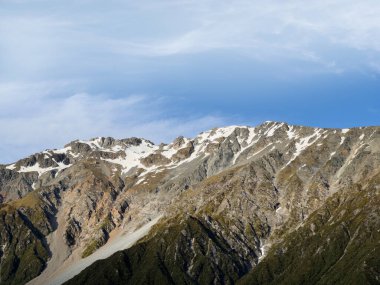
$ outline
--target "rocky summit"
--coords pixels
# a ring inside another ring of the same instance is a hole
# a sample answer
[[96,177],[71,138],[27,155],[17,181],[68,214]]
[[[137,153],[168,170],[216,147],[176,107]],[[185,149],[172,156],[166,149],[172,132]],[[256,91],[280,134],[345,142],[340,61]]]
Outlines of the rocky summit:
[[179,137],[171,143],[156,145],[149,140],[137,138],[119,139],[101,137],[86,141],[78,140],[69,143],[64,148],[40,152],[9,165],[0,165],[0,284],[380,284],[380,127],[366,127],[347,129],[329,129],[294,126],[278,122],[266,122],[256,127],[234,126],[209,130],[193,138]]

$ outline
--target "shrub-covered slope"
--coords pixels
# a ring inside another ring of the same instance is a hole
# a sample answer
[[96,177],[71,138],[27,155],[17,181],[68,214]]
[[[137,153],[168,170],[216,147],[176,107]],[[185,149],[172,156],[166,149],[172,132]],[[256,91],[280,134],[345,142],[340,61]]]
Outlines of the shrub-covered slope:
[[352,190],[344,193],[337,193],[326,202],[321,208],[316,211],[296,230],[288,235],[278,244],[272,247],[267,256],[237,284],[354,284],[380,284],[380,185],[379,175],[366,186],[355,185]]

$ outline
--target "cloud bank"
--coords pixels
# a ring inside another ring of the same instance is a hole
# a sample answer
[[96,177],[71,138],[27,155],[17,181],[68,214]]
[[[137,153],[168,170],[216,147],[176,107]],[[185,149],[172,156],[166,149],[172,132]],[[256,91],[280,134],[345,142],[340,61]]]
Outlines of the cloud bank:
[[0,84],[0,115],[1,163],[10,162],[16,159],[47,148],[58,148],[75,139],[87,139],[100,136],[111,136],[119,138],[125,138],[133,136],[143,137],[152,140],[157,143],[164,142],[169,142],[179,135],[192,136],[200,131],[226,124],[225,119],[215,116],[166,116],[166,99],[162,98],[143,95],[131,95],[115,98],[106,94],[99,94],[77,93],[69,95],[65,94],[65,90],[69,91],[71,84],[63,82],[19,83]]

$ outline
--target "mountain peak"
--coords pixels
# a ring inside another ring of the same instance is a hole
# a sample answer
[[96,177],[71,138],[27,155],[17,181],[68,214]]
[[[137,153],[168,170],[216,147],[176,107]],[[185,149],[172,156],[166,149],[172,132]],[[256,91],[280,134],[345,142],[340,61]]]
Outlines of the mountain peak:
[[[135,260],[151,261],[155,264],[155,257],[136,249],[133,244],[145,235],[144,242],[149,250],[159,253],[168,269],[183,264],[178,270],[180,276],[189,276],[196,281],[205,266],[214,266],[210,277],[216,283],[229,283],[223,276],[234,276],[234,282],[251,269],[258,268],[266,260],[274,257],[273,252],[283,252],[294,247],[282,246],[283,238],[289,239],[301,229],[315,231],[321,226],[313,213],[326,206],[331,208],[328,212],[336,222],[345,217],[345,211],[350,213],[345,223],[352,226],[351,219],[360,214],[347,206],[340,212],[334,213],[336,207],[326,203],[339,194],[338,204],[347,201],[363,201],[364,194],[354,192],[359,189],[372,197],[367,204],[377,200],[371,191],[377,189],[380,154],[380,128],[328,129],[294,126],[281,122],[267,122],[257,126],[228,126],[205,131],[193,138],[178,137],[169,144],[156,145],[142,138],[117,139],[110,137],[99,137],[88,140],[74,140],[63,148],[40,152],[9,165],[0,166],[0,227],[7,228],[0,234],[3,255],[19,266],[0,273],[3,281],[17,275],[21,284],[39,275],[31,284],[62,283],[84,268],[85,281],[74,279],[78,283],[94,283],[90,276],[102,279],[97,272],[108,270],[106,265],[94,270],[92,263],[98,259],[110,257],[117,250],[125,250],[135,273],[144,267]],[[32,252],[30,257],[38,266],[32,268],[29,275],[24,275],[24,265],[13,260],[25,260],[21,252]],[[295,243],[302,241],[302,246],[308,249],[308,241],[303,241],[304,234],[295,238]],[[204,256],[208,262],[197,268],[198,256]],[[181,259],[173,265],[166,263],[177,258]],[[241,275],[235,276],[236,268],[240,268]],[[210,251],[201,251],[206,243]],[[156,272],[148,266],[151,275]],[[125,245],[132,246],[130,252]],[[130,279],[123,283],[134,283]],[[138,258],[132,252],[139,252]],[[333,241],[333,236],[326,236]],[[125,278],[112,274],[117,278]]]

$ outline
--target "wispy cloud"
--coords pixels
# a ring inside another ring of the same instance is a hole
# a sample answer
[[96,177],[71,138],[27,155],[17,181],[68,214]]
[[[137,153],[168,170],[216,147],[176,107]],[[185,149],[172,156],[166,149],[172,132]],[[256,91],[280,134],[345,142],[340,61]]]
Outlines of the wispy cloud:
[[97,94],[79,93],[59,95],[69,91],[72,86],[67,83],[58,82],[24,83],[17,82],[0,84],[0,132],[1,142],[0,155],[2,163],[11,161],[21,157],[46,148],[57,148],[74,139],[83,139],[101,136],[128,137],[133,136],[145,137],[156,142],[168,142],[180,134],[190,136],[200,131],[225,124],[225,119],[215,116],[189,116],[178,117],[165,113],[169,110],[165,106],[165,98],[154,97],[141,94],[123,96],[118,98],[114,98],[106,94]]
[[[281,59],[294,59],[301,60],[319,65],[328,72],[339,72],[366,67],[372,68],[371,62],[368,57],[368,53],[378,58],[380,50],[380,22],[378,18],[380,11],[380,4],[373,1],[350,2],[339,0],[326,0],[324,1],[310,1],[306,3],[302,1],[236,1],[232,2],[220,1],[216,6],[214,1],[207,1],[200,4],[194,2],[186,7],[189,15],[196,19],[195,23],[181,33],[166,38],[137,40],[121,38],[111,43],[110,47],[113,52],[145,56],[165,56],[206,52],[216,50],[224,50],[247,55],[258,60],[271,62]],[[342,53],[355,55],[349,63],[342,59]]]
[[[63,7],[56,1],[35,1],[23,9],[21,5],[15,5],[5,14],[1,15],[0,26],[1,46],[5,61],[20,67],[20,62],[28,63],[22,66],[31,70],[38,70],[69,61],[93,61],[96,56],[109,57],[129,56],[134,57],[157,57],[193,54],[221,50],[245,55],[249,58],[263,61],[274,62],[282,59],[291,60],[299,60],[318,65],[327,72],[339,72],[366,68],[376,72],[371,62],[379,59],[380,45],[380,4],[373,0],[354,1],[334,0],[310,1],[306,3],[300,0],[284,1],[221,1],[207,0],[205,1],[140,1],[136,3],[128,1],[113,1],[111,5],[106,5],[98,1],[68,1]],[[352,55],[350,63],[345,59],[347,54]],[[4,1],[9,5],[14,1]]]

